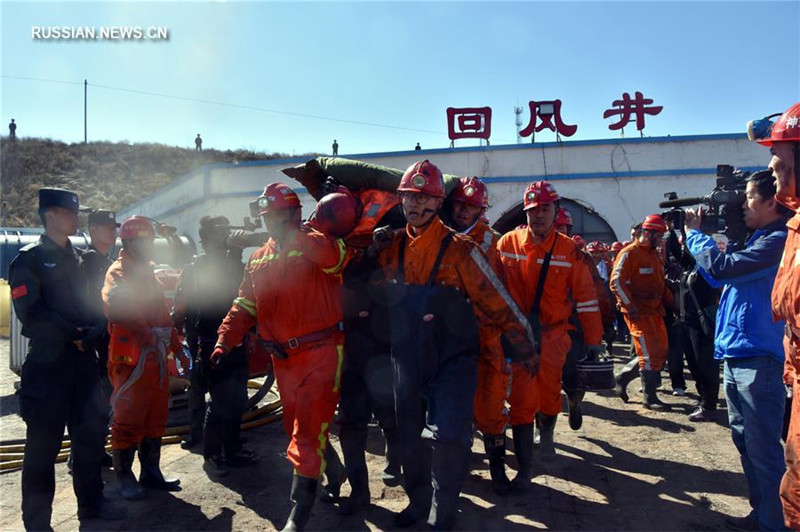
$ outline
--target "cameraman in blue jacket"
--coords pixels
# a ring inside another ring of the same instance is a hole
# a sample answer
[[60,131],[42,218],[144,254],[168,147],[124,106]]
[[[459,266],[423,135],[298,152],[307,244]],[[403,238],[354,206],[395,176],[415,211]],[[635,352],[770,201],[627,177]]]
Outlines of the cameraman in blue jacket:
[[748,516],[725,520],[731,528],[742,530],[785,530],[779,494],[780,481],[785,469],[781,440],[785,403],[783,380],[784,349],[782,343],[784,322],[772,322],[770,295],[787,236],[785,208],[775,201],[776,186],[770,170],[753,173],[747,180],[746,198],[743,204],[744,222],[752,232],[743,250],[730,253],[720,253],[712,237],[699,231],[702,212],[686,210],[687,246],[697,262],[699,271],[712,286],[723,288],[716,319],[715,358],[724,361],[724,384],[733,441],[739,452],[748,487],[751,511]]

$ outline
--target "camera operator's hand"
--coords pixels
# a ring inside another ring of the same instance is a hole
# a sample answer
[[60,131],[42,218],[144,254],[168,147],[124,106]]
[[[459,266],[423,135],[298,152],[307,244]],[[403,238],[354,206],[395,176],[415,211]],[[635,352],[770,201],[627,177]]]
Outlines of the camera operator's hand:
[[685,220],[684,225],[687,232],[691,229],[699,230],[702,220],[702,210],[698,208],[697,210],[691,209],[685,209]]

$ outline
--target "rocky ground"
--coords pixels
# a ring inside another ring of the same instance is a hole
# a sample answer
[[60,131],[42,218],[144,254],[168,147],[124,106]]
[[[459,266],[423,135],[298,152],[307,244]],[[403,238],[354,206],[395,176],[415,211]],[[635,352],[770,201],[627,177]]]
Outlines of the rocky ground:
[[[551,529],[560,530],[715,530],[724,528],[724,516],[748,513],[745,482],[738,456],[730,438],[724,401],[716,423],[693,424],[687,420],[696,396],[672,397],[667,383],[661,397],[676,406],[671,413],[655,413],[642,408],[637,384],[630,385],[631,403],[625,404],[611,394],[587,394],[583,428],[571,432],[563,415],[556,429],[557,462],[549,466],[537,465],[533,488],[529,494],[498,497],[491,490],[482,442],[475,438],[471,472],[462,492],[458,529],[469,530]],[[57,530],[269,530],[282,527],[289,510],[290,465],[285,459],[286,437],[280,423],[271,423],[246,432],[247,446],[257,450],[262,459],[253,467],[236,470],[220,483],[209,480],[202,468],[202,456],[171,444],[163,450],[162,470],[181,479],[183,490],[176,493],[152,493],[143,501],[128,503],[129,519],[119,522],[77,521],[76,504],[65,463],[56,465],[56,489],[52,525]],[[372,508],[364,514],[345,518],[339,516],[335,505],[318,503],[308,528],[314,530],[380,530],[392,528],[392,515],[407,504],[402,488],[385,488],[379,478],[384,461],[379,429],[373,427],[367,452],[371,475]],[[19,417],[14,383],[19,378],[8,370],[8,340],[0,340],[0,438],[4,441],[24,437],[24,424]],[[0,530],[22,530],[20,507],[20,471],[0,474]],[[116,498],[111,487],[112,473],[106,470],[107,496]],[[514,460],[509,452],[509,466],[514,467]],[[338,439],[333,434],[333,445],[338,448]]]

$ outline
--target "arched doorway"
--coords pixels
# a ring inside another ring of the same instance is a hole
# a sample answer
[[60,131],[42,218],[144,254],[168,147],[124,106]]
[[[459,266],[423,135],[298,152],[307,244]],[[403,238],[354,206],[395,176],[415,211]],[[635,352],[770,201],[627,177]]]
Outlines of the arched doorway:
[[[597,212],[590,209],[573,200],[561,197],[560,206],[566,208],[570,213],[574,223],[572,234],[579,234],[588,242],[598,240],[607,243],[612,243],[618,239],[611,227]],[[493,227],[497,232],[504,233],[527,223],[526,217],[522,209],[523,205],[522,201],[502,214]],[[628,235],[623,235],[623,240],[627,239]]]

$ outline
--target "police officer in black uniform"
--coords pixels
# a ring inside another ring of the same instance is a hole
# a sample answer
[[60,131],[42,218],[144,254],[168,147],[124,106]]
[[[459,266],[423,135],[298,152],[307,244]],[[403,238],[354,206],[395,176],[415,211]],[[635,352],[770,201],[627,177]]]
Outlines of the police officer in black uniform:
[[[182,444],[183,448],[191,448],[203,441],[204,468],[213,478],[228,474],[228,466],[250,465],[255,459],[255,453],[242,447],[240,432],[241,418],[246,408],[247,396],[248,365],[245,350],[241,345],[232,349],[223,366],[212,371],[209,358],[217,340],[217,331],[237,295],[244,273],[241,247],[229,245],[230,223],[226,217],[204,216],[200,222],[199,237],[204,252],[183,269],[177,287],[173,319],[179,330],[184,329],[193,361],[188,401],[190,431]],[[205,398],[207,391],[212,397],[207,409]]]
[[84,343],[92,319],[86,303],[87,285],[79,254],[72,246],[68,237],[77,231],[78,197],[73,191],[44,188],[39,190],[39,215],[45,227],[45,233],[38,242],[22,248],[11,264],[9,273],[12,298],[16,313],[22,323],[22,334],[30,339],[29,350],[23,367],[19,393],[21,414],[27,426],[26,441],[22,475],[22,510],[24,526],[28,530],[49,530],[55,486],[55,461],[60,450],[65,424],[69,431],[74,459],[73,487],[77,498],[79,519],[98,517],[106,519],[122,519],[124,510],[104,499],[101,472],[103,439],[108,413],[100,392],[96,361]]

